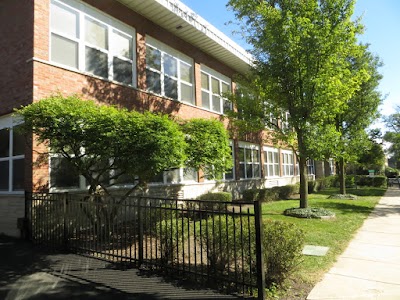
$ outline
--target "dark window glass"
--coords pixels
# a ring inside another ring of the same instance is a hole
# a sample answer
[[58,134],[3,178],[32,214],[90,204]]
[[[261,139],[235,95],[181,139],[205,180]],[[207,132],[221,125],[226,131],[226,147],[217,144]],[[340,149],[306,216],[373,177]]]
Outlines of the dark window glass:
[[13,160],[13,174],[12,189],[13,191],[17,191],[24,190],[24,180],[25,168],[24,159]]
[[108,76],[108,57],[106,53],[102,52],[99,50],[88,47],[86,47],[86,60],[85,58],[86,66],[86,71],[98,76],[105,78],[109,77]]
[[25,136],[20,132],[18,131],[19,127],[18,126],[13,128],[13,156],[22,155],[26,154],[25,153]]
[[9,129],[7,128],[0,130],[0,157],[9,157],[10,153],[9,151],[10,147],[9,138]]
[[161,94],[161,85],[160,74],[153,72],[149,70],[146,70],[146,80],[147,90],[158,94]]
[[148,46],[146,49],[146,65],[147,67],[155,69],[161,71],[161,52]]
[[0,163],[0,190],[3,191],[8,191],[9,187],[9,161],[3,161],[1,162]]
[[165,77],[164,80],[165,97],[166,96],[174,99],[178,99],[177,82],[178,81],[171,78]]
[[73,167],[65,158],[59,157],[51,157],[51,171],[50,178],[52,187],[67,188],[79,188],[79,175],[77,171]]
[[128,61],[122,60],[114,56],[113,61],[113,65],[114,75],[113,79],[119,82],[127,84],[132,84],[132,63]]

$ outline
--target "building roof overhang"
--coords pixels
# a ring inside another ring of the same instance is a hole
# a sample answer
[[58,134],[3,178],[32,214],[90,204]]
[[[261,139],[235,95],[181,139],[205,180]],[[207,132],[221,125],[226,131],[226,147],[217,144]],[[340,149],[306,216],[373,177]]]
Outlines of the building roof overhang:
[[237,72],[243,74],[248,71],[252,62],[252,56],[240,46],[181,2],[177,0],[117,0],[134,11],[142,15],[156,24],[164,28],[183,40],[193,45],[204,52],[214,57]]

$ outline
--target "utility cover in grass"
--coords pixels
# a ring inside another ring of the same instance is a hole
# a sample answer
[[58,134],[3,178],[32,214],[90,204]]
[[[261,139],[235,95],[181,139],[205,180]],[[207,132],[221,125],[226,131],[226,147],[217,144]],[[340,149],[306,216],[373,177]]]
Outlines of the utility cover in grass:
[[328,219],[335,218],[335,214],[332,212],[323,208],[289,208],[284,211],[284,215],[289,216],[300,218],[321,219]]
[[325,256],[327,253],[329,249],[329,247],[318,246],[310,245],[305,245],[302,252],[303,255],[318,256]]

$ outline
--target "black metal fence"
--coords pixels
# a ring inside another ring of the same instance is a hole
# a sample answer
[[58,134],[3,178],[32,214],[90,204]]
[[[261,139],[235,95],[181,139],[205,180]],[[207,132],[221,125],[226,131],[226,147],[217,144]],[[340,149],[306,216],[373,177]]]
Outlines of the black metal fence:
[[196,200],[183,200],[141,197],[130,197],[126,198],[67,194],[35,193],[26,193],[26,217],[29,221],[29,236],[33,242],[54,248],[89,255],[123,265],[131,265],[150,270],[160,271],[168,275],[180,276],[209,287],[241,295],[264,299],[264,275],[261,244],[261,207],[259,202],[239,203],[234,205],[230,202],[220,202]]

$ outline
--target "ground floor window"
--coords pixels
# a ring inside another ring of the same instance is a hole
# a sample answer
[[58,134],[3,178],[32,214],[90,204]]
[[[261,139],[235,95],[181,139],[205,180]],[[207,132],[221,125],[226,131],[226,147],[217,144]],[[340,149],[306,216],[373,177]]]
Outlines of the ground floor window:
[[311,160],[307,160],[307,165],[308,175],[315,175],[315,165],[314,160],[310,159]]
[[22,192],[24,189],[25,167],[25,137],[18,131],[18,126],[22,122],[10,116],[0,117],[0,192],[12,193],[15,192]]
[[291,151],[282,150],[282,166],[283,176],[293,176],[294,174],[294,159],[293,152]]
[[264,148],[264,173],[265,177],[276,177],[280,176],[280,167],[279,150],[275,148],[265,147]]
[[255,144],[239,142],[239,173],[240,179],[260,178],[260,153],[259,146]]

